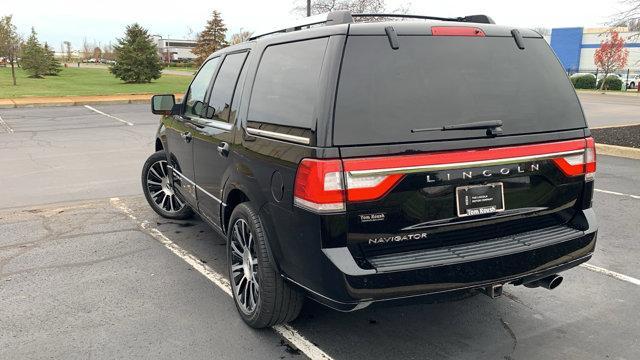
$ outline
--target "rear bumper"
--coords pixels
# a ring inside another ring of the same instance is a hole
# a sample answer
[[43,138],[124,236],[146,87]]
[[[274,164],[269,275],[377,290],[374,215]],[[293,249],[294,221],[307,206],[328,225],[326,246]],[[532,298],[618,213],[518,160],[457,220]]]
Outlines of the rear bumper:
[[[476,248],[466,246],[466,253],[458,251],[449,252],[443,251],[438,256],[431,256],[427,253],[399,254],[396,259],[373,259],[374,269],[363,269],[358,266],[350,255],[339,249],[323,250],[328,260],[324,269],[325,279],[333,279],[332,284],[323,284],[323,291],[317,291],[289,279],[306,290],[310,297],[326,305],[341,311],[350,311],[365,307],[373,302],[384,301],[484,287],[488,285],[511,283],[517,285],[574,267],[588,260],[594,251],[597,235],[597,227],[593,210],[587,209],[577,216],[583,230],[564,231],[560,229],[530,237],[523,236],[508,242],[503,239],[495,239],[495,246],[486,246],[478,243]],[[468,254],[462,257],[451,254]]]

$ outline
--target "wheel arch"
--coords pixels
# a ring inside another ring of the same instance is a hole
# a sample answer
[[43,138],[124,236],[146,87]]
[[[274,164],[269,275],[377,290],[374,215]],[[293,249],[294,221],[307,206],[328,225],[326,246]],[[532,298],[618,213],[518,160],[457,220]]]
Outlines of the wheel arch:
[[250,200],[249,196],[242,190],[238,188],[232,188],[229,192],[225,200],[225,204],[222,216],[222,228],[226,231],[228,228],[229,222],[234,209],[240,204],[244,202],[249,202]]
[[[276,235],[272,221],[263,209],[267,201],[251,184],[247,184],[250,188],[244,186],[237,182],[230,179],[225,187],[225,205],[222,211],[221,217],[223,233],[228,236],[229,223],[234,209],[239,205],[246,202],[251,202],[260,216],[265,233],[267,237],[267,251],[276,272],[281,276],[282,272],[278,259],[281,257],[275,255],[273,251],[279,249],[279,242],[274,238]],[[282,252],[277,251],[278,255]]]

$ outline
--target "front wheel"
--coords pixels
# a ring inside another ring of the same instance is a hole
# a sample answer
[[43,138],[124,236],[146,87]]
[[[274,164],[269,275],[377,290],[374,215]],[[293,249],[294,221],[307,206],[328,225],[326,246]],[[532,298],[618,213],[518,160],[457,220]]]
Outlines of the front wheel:
[[161,150],[155,153],[148,158],[143,166],[142,177],[142,185],[144,194],[149,204],[156,213],[165,218],[180,220],[190,218],[193,214],[192,209],[184,202],[174,190],[169,179],[169,171],[165,152]]
[[227,244],[228,254],[229,277],[236,306],[241,317],[250,326],[256,328],[262,328],[292,321],[299,315],[304,299],[303,294],[286,283],[283,278],[278,275],[269,257],[267,250],[267,240],[261,220],[257,212],[250,203],[242,203],[235,208],[230,219]]

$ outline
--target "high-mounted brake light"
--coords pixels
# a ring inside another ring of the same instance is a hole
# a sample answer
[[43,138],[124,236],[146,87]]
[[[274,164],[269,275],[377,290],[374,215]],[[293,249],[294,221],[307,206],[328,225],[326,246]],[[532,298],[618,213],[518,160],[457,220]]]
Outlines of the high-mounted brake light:
[[431,28],[432,36],[461,36],[484,37],[486,36],[485,32],[481,29],[476,27],[458,26],[435,26]]

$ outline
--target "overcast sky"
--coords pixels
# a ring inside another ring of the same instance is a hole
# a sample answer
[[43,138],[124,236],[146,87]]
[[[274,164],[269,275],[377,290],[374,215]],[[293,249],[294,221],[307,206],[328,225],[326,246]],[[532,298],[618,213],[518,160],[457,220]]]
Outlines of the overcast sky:
[[[305,1],[289,0],[193,0],[175,1],[155,0],[1,0],[0,15],[13,14],[20,33],[27,35],[31,26],[35,27],[41,41],[47,41],[55,48],[59,48],[61,41],[70,40],[75,48],[80,48],[84,37],[90,42],[106,44],[121,36],[125,25],[137,22],[148,28],[151,33],[174,38],[186,38],[190,32],[196,33],[201,30],[213,9],[220,10],[230,32],[237,32],[240,28],[258,32],[276,28],[280,23],[294,20],[300,16],[292,11],[295,5]],[[598,0],[596,6],[587,1],[573,0],[506,1],[490,0],[420,1],[386,0],[390,10],[407,3],[411,13],[446,17],[473,14],[488,14],[498,23],[524,27],[570,27],[574,26],[595,27],[604,25],[612,15],[623,8],[619,0]]]

